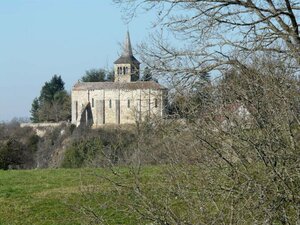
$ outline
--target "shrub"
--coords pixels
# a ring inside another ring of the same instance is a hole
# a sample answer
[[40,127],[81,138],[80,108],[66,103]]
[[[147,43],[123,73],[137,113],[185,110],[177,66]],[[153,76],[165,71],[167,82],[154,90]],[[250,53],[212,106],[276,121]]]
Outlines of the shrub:
[[103,151],[103,146],[102,142],[99,137],[86,140],[82,140],[75,142],[66,150],[64,159],[62,165],[62,167],[71,168],[76,168],[90,166],[94,164],[94,166],[97,166],[97,159],[101,158],[101,155]]
[[23,158],[24,152],[24,148],[23,144],[13,139],[11,139],[7,141],[1,143],[0,148],[0,169],[8,170],[10,167],[19,167],[23,162],[24,156]]

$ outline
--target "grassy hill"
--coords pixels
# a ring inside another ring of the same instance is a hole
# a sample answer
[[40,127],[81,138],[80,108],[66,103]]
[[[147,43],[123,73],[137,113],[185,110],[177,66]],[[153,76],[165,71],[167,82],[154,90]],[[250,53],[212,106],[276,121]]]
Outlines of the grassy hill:
[[168,165],[150,166],[141,168],[117,167],[110,169],[58,169],[36,170],[0,171],[0,224],[44,225],[93,224],[242,224],[262,224],[268,220],[272,224],[283,224],[282,219],[286,216],[292,224],[298,224],[299,218],[299,185],[298,178],[288,184],[292,191],[285,190],[282,181],[273,176],[270,169],[262,164],[252,164],[247,167],[237,164],[232,168],[227,166],[211,167],[198,165],[172,164]]
[[[99,183],[99,176],[108,173],[103,170],[83,169],[56,169],[52,170],[8,171],[0,171],[0,224],[44,224],[42,225],[51,224],[65,224],[83,224],[88,222],[87,219],[89,216],[85,217],[89,209],[84,209],[85,204],[96,209],[101,199],[107,203],[106,199],[110,199],[111,207],[108,202],[105,209],[99,207],[98,214],[108,219],[111,218],[115,222],[109,221],[113,223],[129,224],[135,222],[124,214],[117,211],[113,208],[114,204],[114,189],[111,188],[109,182],[104,183],[103,180]],[[96,198],[90,198],[89,193],[98,193]]]

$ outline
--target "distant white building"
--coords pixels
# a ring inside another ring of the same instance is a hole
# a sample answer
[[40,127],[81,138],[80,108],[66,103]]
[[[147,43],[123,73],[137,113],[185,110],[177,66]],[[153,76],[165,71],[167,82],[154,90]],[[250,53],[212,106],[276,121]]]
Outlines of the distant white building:
[[242,104],[238,102],[233,103],[224,105],[221,109],[219,109],[217,113],[216,111],[216,115],[215,119],[222,124],[222,129],[227,129],[231,127],[235,127],[238,123],[244,127],[245,128],[246,128],[250,125],[251,119],[251,114],[247,108]]
[[127,31],[127,36],[125,41],[123,53],[119,59],[114,62],[114,82],[80,82],[74,85],[72,92],[72,123],[79,127],[80,124],[91,125],[94,127],[101,126],[108,124],[130,124],[143,120],[147,117],[151,118],[164,116],[164,112],[167,93],[167,89],[161,85],[153,81],[139,81],[140,66],[140,62],[133,56],[129,33]]

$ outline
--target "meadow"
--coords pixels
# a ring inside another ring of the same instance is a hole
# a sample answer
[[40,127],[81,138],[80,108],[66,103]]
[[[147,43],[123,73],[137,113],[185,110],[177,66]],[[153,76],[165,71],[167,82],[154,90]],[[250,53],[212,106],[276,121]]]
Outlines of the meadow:
[[[297,224],[298,218],[297,204],[299,198],[298,183],[289,183],[293,196],[287,191],[283,191],[278,195],[278,189],[283,187],[283,183],[271,174],[271,170],[262,164],[252,164],[247,167],[237,164],[232,168],[227,166],[211,167],[199,165],[172,164],[141,167],[117,167],[96,169],[88,168],[74,169],[14,170],[0,171],[0,224],[7,225],[21,224],[26,225],[53,225],[100,224],[112,225],[117,224],[262,224],[267,219],[274,224],[284,224],[281,219],[286,215],[293,224]],[[269,215],[265,214],[265,209],[269,210]],[[283,198],[289,201],[283,202]]]
[[[53,224],[57,225],[61,224],[65,225],[72,224],[82,224],[89,223],[89,215],[86,215],[87,209],[83,210],[85,204],[97,210],[99,202],[101,199],[107,203],[106,199],[110,199],[111,206],[115,205],[114,201],[114,189],[110,187],[110,182],[99,181],[99,176],[103,175],[107,171],[99,169],[47,169],[45,170],[18,170],[0,171],[0,224],[6,225],[9,224],[40,224],[47,225]],[[98,213],[109,219],[110,217],[114,222],[110,221],[110,223],[116,223],[129,224],[134,221],[126,219],[126,214],[121,214],[108,204],[105,209],[99,207]],[[97,198],[89,197],[87,193],[95,193],[97,190]]]

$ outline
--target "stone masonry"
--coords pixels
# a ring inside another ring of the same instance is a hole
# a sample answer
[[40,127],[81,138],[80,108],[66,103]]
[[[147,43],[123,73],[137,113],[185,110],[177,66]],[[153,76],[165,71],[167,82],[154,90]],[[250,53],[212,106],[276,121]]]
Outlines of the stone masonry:
[[122,56],[114,63],[115,81],[113,82],[80,82],[74,85],[72,92],[72,123],[78,126],[82,124],[91,125],[94,127],[102,126],[108,124],[130,124],[143,120],[148,117],[163,117],[164,113],[165,105],[167,94],[167,89],[154,81],[138,81],[139,77],[139,62],[133,55],[130,40],[129,33],[127,33],[127,37],[124,46],[124,50]]

